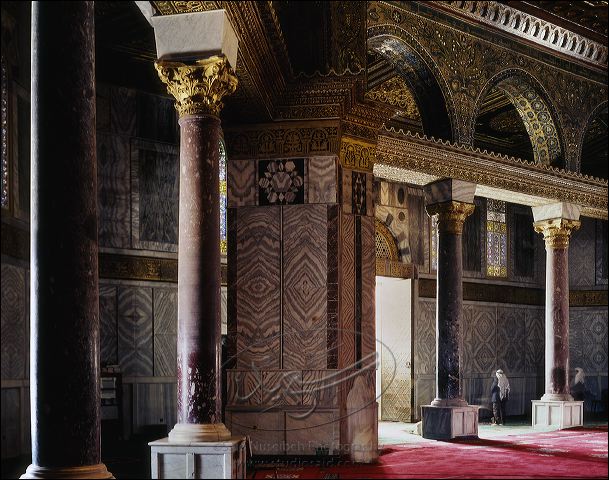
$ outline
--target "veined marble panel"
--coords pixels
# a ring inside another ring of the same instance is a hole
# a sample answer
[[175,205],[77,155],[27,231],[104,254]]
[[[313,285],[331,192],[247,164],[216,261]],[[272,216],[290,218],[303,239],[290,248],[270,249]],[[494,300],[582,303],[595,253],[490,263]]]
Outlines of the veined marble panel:
[[99,245],[108,247],[125,248],[130,248],[130,196],[129,173],[130,167],[129,138],[117,135],[108,135],[97,133],[98,193],[98,207],[99,224],[98,231]]
[[606,285],[609,283],[608,276],[609,271],[608,260],[608,223],[609,222],[597,219],[596,222],[596,285]]
[[508,307],[498,306],[497,311],[497,368],[501,368],[509,375],[521,374],[525,372],[525,357],[523,354],[523,345],[525,345],[526,333],[526,308],[522,307]]
[[280,343],[281,315],[280,297],[278,293],[281,288],[280,265],[281,257],[280,234],[280,207],[259,208],[255,207],[244,207],[237,209],[236,260],[237,265],[236,290],[237,336],[237,368],[280,368],[281,347]]
[[435,350],[436,348],[436,309],[435,300],[431,299],[419,299],[418,307],[415,311],[414,356],[414,366],[415,374],[431,374],[435,372],[436,356]]
[[341,186],[340,190],[341,196],[340,201],[342,204],[342,212],[345,214],[349,214],[353,213],[353,194],[352,177],[353,172],[354,171],[340,167],[341,177]]
[[302,371],[296,370],[282,370],[278,371],[262,371],[262,384],[263,388],[262,395],[262,403],[266,406],[302,405],[303,396],[302,393]]
[[327,353],[327,369],[333,369],[338,368],[338,349],[339,305],[339,282],[338,278],[339,272],[339,227],[340,205],[328,205],[327,262]]
[[156,376],[175,376],[177,363],[177,288],[154,288],[154,371]]
[[376,340],[375,311],[376,260],[375,249],[375,226],[374,217],[361,217],[361,241],[362,247],[361,264],[362,286],[361,296],[362,306],[361,340],[362,342],[362,361],[364,366],[375,365]]
[[115,286],[111,286],[99,285],[99,304],[100,326],[100,358],[102,364],[107,364],[114,365],[118,364],[117,345],[118,340],[117,335],[117,294]]
[[327,448],[329,454],[337,454],[339,451],[339,439],[340,425],[338,420],[339,416],[337,411],[330,412],[314,412],[303,417],[300,415],[293,415],[288,412],[286,414],[286,454],[291,455],[319,455]]
[[123,374],[127,376],[151,376],[153,372],[153,345],[152,328],[153,324],[152,307],[152,289],[139,287],[118,287],[118,359]]
[[179,143],[179,127],[177,122],[178,116],[174,106],[174,100],[169,98],[137,91],[137,137],[147,139],[151,139],[176,145]]
[[571,288],[578,287],[591,287],[595,285],[595,255],[592,253],[595,252],[596,235],[595,220],[587,217],[581,217],[581,229],[572,232],[569,247],[569,257],[568,261],[569,273],[569,283]]
[[26,326],[26,292],[25,269],[3,263],[1,268],[1,374],[3,379],[14,379],[25,378],[26,356],[26,345],[30,342],[25,338]]
[[262,376],[260,371],[252,371],[230,370],[227,373],[227,406],[250,405],[260,405],[262,402]]
[[607,350],[608,332],[608,313],[606,307],[598,307],[596,308],[571,308],[569,328],[570,334],[570,365],[571,369],[578,367],[583,368],[586,374],[606,372],[608,364]]
[[470,374],[472,373],[485,374],[502,367],[497,365],[498,358],[497,349],[503,347],[497,344],[501,340],[497,338],[497,314],[496,307],[471,304],[464,304],[463,318],[464,328],[462,327],[463,344],[461,352],[462,361],[461,366],[462,373]]
[[338,358],[339,368],[348,368],[352,367],[355,361],[355,217],[351,215],[345,215],[341,215],[341,271],[341,293],[339,339],[339,356]]
[[253,413],[245,412],[227,412],[228,427],[233,436],[249,436],[253,454],[258,455],[276,455],[285,453],[285,416],[284,412],[257,412]]
[[256,181],[256,162],[248,160],[229,160],[227,163],[227,183],[228,189],[227,193],[228,207],[232,207],[251,206],[256,205],[256,192],[257,188]]
[[412,188],[407,188],[408,219],[408,240],[412,262],[422,266],[428,265],[428,256],[429,248],[427,248],[425,240],[428,227],[428,218],[424,208],[424,199],[422,190],[416,190]]
[[336,156],[324,156],[322,157],[309,157],[308,180],[309,186],[308,203],[335,203],[337,200]]
[[177,395],[175,383],[138,383],[133,385],[133,424],[134,432],[138,432],[143,427],[153,425],[165,425],[168,431],[175,425],[177,412]]
[[526,311],[525,322],[526,337],[525,338],[525,368],[526,372],[544,374],[545,350],[545,313],[543,307],[539,308],[528,307]]
[[302,372],[303,378],[302,382],[303,398],[303,405],[326,407],[338,407],[338,390],[342,373],[338,370],[306,370]]
[[366,173],[366,208],[364,214],[370,217],[374,217],[374,175],[371,173]]
[[136,91],[122,87],[110,86],[110,128],[111,132],[129,137],[136,136]]

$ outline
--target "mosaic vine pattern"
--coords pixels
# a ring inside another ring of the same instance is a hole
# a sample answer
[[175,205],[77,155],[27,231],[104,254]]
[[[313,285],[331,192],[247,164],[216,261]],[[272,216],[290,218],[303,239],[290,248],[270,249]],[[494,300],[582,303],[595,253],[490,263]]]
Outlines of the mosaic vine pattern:
[[491,277],[507,277],[507,235],[506,212],[506,203],[495,199],[488,199],[487,204],[487,227],[486,240],[487,262],[487,275]]
[[227,160],[225,144],[223,140],[220,140],[219,149],[219,174],[220,196],[220,246],[221,254],[227,255]]

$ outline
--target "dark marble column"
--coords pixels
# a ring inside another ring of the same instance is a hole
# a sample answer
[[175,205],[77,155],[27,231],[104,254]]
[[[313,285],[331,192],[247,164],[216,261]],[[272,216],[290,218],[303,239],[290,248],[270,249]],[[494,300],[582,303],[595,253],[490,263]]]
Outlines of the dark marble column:
[[580,225],[579,220],[569,220],[561,218],[536,221],[533,226],[537,232],[543,233],[546,246],[546,294],[545,317],[545,393],[541,400],[573,401],[569,386],[569,291],[568,252],[569,238],[572,231],[578,229]]
[[474,204],[454,201],[449,201],[426,206],[429,216],[438,215],[438,244],[436,331],[436,398],[430,405],[435,406],[457,406],[468,404],[462,399],[460,376],[460,350],[462,317],[463,313],[462,264],[462,234],[464,221],[474,210]]
[[95,125],[94,26],[94,2],[33,2],[32,6],[31,139],[31,363],[30,367],[32,463],[21,478],[113,478],[101,462],[100,447],[99,340],[96,140]]
[[215,441],[230,438],[230,433],[221,422],[221,389],[220,356],[221,322],[220,318],[221,298],[219,203],[219,154],[221,97],[235,90],[237,81],[225,57],[217,56],[188,65],[174,62],[157,62],[156,67],[160,77],[176,100],[176,107],[180,116],[180,179],[179,212],[178,287],[178,355],[177,384],[178,422],[169,435],[170,442]]

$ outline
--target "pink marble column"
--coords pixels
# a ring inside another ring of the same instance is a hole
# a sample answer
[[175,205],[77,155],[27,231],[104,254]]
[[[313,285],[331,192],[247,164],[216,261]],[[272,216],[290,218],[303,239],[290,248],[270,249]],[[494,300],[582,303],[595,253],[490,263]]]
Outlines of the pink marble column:
[[572,231],[579,228],[580,222],[576,220],[561,218],[552,218],[534,222],[534,227],[537,232],[543,233],[546,246],[546,293],[545,316],[545,393],[540,400],[573,401],[569,387],[569,291],[568,252],[569,238]]
[[220,295],[219,162],[220,123],[219,114],[222,107],[221,98],[235,90],[238,81],[224,56],[214,56],[191,65],[175,62],[157,62],[156,67],[160,77],[176,100],[176,105],[180,118],[180,174],[178,264],[178,307],[177,384],[178,422],[169,434],[169,441],[175,443],[225,440],[232,436],[221,421],[220,324],[221,299]]

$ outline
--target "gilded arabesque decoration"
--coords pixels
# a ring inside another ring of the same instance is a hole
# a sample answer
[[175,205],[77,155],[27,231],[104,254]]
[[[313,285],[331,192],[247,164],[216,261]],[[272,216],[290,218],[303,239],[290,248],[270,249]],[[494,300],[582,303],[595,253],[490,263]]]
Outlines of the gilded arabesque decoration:
[[340,152],[339,157],[341,165],[345,168],[356,170],[362,170],[371,172],[373,168],[375,156],[375,145],[365,141],[351,137],[343,136],[341,140]]
[[539,221],[534,223],[534,228],[536,232],[543,233],[545,243],[547,248],[558,249],[563,249],[569,247],[569,239],[572,232],[579,229],[581,225],[581,221],[559,218],[551,219]]

